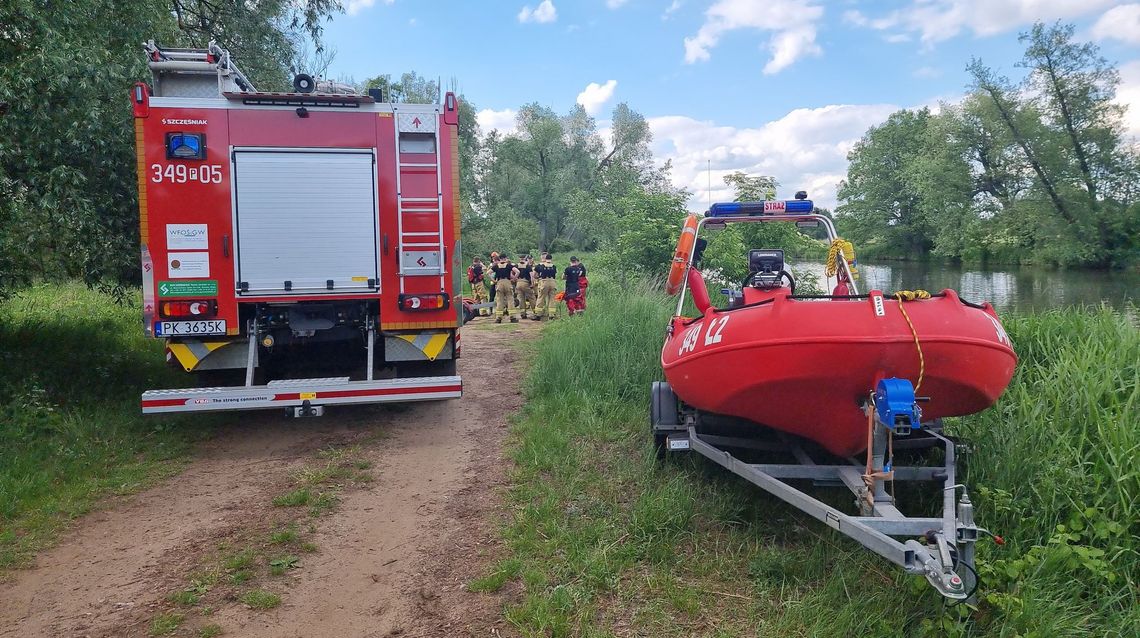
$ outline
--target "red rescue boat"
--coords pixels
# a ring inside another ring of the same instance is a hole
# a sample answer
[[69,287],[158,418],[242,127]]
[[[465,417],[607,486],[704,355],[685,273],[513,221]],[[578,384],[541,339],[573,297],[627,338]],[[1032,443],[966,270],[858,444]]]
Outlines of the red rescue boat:
[[[1011,381],[1017,359],[1010,341],[991,305],[965,302],[953,291],[897,295],[876,290],[860,295],[853,280],[851,255],[847,259],[829,218],[813,214],[811,201],[801,198],[793,201],[716,204],[705,218],[689,216],[669,278],[671,292],[689,290],[701,316],[693,318],[680,317],[682,302],[671,321],[660,359],[667,382],[683,404],[703,412],[738,417],[813,441],[837,456],[851,456],[867,448],[869,396],[883,379],[899,378],[912,382],[919,397],[922,421],[979,412],[993,405]],[[712,307],[701,272],[694,266],[696,237],[706,226],[742,222],[807,222],[823,224],[833,242],[835,288],[832,295],[796,296],[793,276],[784,270],[782,250],[751,250],[750,275],[724,308]]]

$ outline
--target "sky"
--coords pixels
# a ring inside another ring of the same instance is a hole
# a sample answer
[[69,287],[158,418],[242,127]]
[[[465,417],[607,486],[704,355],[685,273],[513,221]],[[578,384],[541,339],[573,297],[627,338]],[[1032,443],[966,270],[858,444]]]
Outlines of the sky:
[[327,24],[323,40],[336,53],[328,76],[357,80],[412,71],[455,87],[476,107],[481,131],[512,132],[517,108],[532,101],[566,114],[578,102],[594,117],[605,134],[612,107],[623,101],[647,118],[653,134],[653,150],[659,162],[671,161],[673,183],[691,191],[690,207],[702,211],[708,202],[732,199],[722,177],[736,170],[777,177],[781,198],[806,189],[818,205],[833,207],[838,184],[846,174],[846,153],[864,133],[900,108],[932,107],[960,100],[968,83],[965,67],[974,56],[1015,79],[1023,49],[1016,37],[1038,20],[1074,22],[1078,39],[1096,42],[1107,59],[1119,65],[1122,81],[1117,100],[1133,106],[1125,120],[1132,134],[1140,134],[1140,4],[1097,0],[341,0],[347,10]]

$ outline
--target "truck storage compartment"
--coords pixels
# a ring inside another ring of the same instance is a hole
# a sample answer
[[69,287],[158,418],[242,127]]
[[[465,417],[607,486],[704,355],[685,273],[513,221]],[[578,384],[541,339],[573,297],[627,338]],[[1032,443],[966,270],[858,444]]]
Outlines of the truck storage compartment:
[[303,295],[375,291],[378,287],[376,173],[372,150],[297,149],[236,149],[233,154],[233,167],[238,295]]

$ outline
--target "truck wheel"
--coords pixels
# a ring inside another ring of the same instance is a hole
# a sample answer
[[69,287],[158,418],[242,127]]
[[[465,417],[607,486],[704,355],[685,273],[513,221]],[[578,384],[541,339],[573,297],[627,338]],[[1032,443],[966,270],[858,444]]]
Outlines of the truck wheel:
[[669,384],[665,382],[654,382],[651,389],[650,423],[656,455],[658,459],[663,459],[667,454],[666,440],[670,432],[680,430],[679,403]]

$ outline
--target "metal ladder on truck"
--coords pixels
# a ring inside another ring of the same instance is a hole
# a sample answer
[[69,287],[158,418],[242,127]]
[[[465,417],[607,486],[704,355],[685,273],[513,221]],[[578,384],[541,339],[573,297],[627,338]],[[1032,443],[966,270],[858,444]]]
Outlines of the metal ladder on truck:
[[[424,276],[439,276],[439,291],[446,291],[447,257],[444,242],[444,209],[440,144],[439,105],[400,104],[393,106],[394,118],[396,183],[400,294],[405,294],[407,277]],[[432,154],[432,161],[404,161],[404,155],[423,155]],[[433,177],[426,188],[423,183],[430,173]]]

